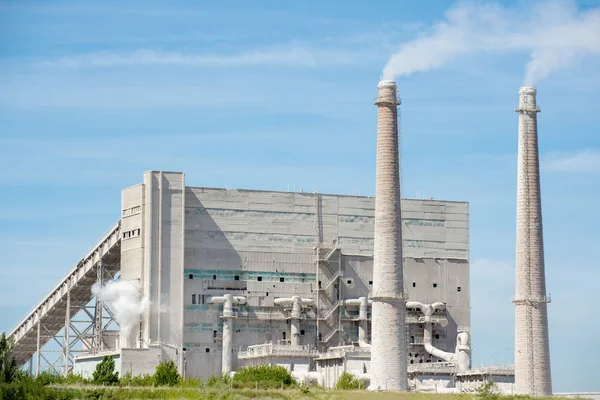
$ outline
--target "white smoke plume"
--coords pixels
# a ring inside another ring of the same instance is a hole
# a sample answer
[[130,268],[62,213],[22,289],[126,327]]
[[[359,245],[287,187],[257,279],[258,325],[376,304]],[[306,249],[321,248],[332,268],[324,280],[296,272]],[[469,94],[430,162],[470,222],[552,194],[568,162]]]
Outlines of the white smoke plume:
[[446,13],[444,21],[437,23],[421,36],[400,46],[399,51],[392,55],[383,71],[383,79],[392,79],[396,76],[404,76],[441,67],[460,57],[478,53],[525,52],[529,54],[529,60],[526,66],[525,77],[525,84],[532,85],[550,75],[553,71],[572,65],[585,56],[600,55],[600,7],[592,8],[581,12],[572,1],[545,1],[547,2],[527,3],[521,8],[507,8],[491,3],[462,3],[452,8]]
[[141,298],[140,293],[140,286],[138,281],[110,281],[103,286],[96,282],[92,287],[92,293],[102,300],[113,313],[116,321],[119,325],[121,330],[126,336],[130,333],[133,326],[139,323],[139,317],[149,306],[149,302],[147,298]]

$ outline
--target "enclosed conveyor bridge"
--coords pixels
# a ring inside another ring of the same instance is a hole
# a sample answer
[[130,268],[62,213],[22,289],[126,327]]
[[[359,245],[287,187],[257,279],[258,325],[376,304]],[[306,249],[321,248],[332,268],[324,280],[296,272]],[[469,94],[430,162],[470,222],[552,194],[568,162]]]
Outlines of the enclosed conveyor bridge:
[[[119,221],[35,307],[25,317],[8,335],[13,341],[13,354],[19,366],[24,366],[29,362],[30,371],[35,363],[35,373],[40,372],[40,363],[43,362],[58,372],[68,373],[72,365],[72,352],[76,350],[93,351],[102,348],[102,330],[107,319],[112,320],[110,315],[103,315],[103,305],[99,302],[89,305],[94,298],[91,289],[95,282],[113,278],[120,268],[121,225]],[[59,354],[52,357],[43,355],[42,347],[50,342],[56,344],[53,352]],[[83,311],[88,321],[77,321],[72,318]],[[104,309],[104,314],[110,314],[110,310]],[[87,327],[81,324],[87,322]]]

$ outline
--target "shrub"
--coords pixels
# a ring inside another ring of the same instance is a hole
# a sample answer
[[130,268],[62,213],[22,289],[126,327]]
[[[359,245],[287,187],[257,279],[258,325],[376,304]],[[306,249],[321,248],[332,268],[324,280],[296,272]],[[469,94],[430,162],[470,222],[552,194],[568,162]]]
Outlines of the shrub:
[[213,375],[207,380],[206,385],[206,387],[213,388],[217,388],[227,386],[231,383],[231,379],[229,375],[223,375],[217,376]]
[[175,386],[179,381],[179,374],[176,366],[173,361],[161,361],[157,367],[155,373],[154,378],[156,385],[163,386]]
[[45,371],[41,371],[35,379],[36,382],[44,386],[52,384],[59,384],[63,382],[64,378],[60,375],[59,375],[55,372]]
[[102,361],[97,365],[95,370],[93,374],[93,383],[98,384],[106,385],[110,385],[114,384],[118,382],[118,373],[115,372],[115,363],[114,359],[110,356],[104,356]]
[[201,378],[188,378],[184,380],[182,379],[180,383],[180,386],[184,388],[202,388],[203,386]]
[[283,384],[285,386],[289,386],[293,384],[294,380],[290,373],[286,368],[279,366],[260,365],[258,366],[250,366],[238,369],[233,377],[233,382],[246,383],[257,383],[264,388],[272,388],[279,387]]
[[479,400],[498,400],[500,397],[500,390],[495,382],[491,381],[487,381],[480,385],[476,390],[477,394],[476,398]]
[[120,379],[119,382],[121,386],[134,386],[138,387],[143,386],[153,386],[154,382],[154,376],[147,374],[139,376],[132,376],[130,372],[126,372]]
[[362,387],[357,378],[354,375],[347,372],[343,372],[336,384],[336,389],[343,390],[356,390]]

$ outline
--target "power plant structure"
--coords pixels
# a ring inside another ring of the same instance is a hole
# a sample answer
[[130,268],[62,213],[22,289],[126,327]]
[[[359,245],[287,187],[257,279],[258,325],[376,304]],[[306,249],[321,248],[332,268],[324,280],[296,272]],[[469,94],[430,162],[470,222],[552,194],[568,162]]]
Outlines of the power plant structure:
[[550,300],[546,294],[543,237],[538,148],[537,115],[539,111],[536,101],[536,87],[526,86],[519,89],[519,105],[517,109],[519,116],[518,157],[517,220],[516,249],[516,295],[514,299],[515,307],[515,381],[517,393],[535,396],[547,396],[552,394],[549,346],[547,304]]
[[[472,392],[485,381],[494,380],[506,394],[515,392],[515,371],[510,365],[472,369],[471,360],[469,249],[469,209],[468,202],[401,198],[397,109],[400,104],[395,81],[380,81],[378,89],[376,197],[314,193],[226,189],[186,186],[184,172],[146,171],[140,184],[122,190],[119,221],[11,332],[17,363],[35,374],[49,368],[65,374],[71,371],[89,377],[105,355],[113,356],[119,374],[151,374],[161,360],[174,360],[182,376],[208,378],[213,375],[232,374],[240,367],[251,365],[283,365],[301,383],[313,382],[332,388],[343,372],[353,373],[369,390],[414,390],[444,393]],[[534,367],[545,349],[536,339],[544,338],[547,358],[547,324],[544,291],[539,186],[529,186],[533,162],[520,150],[536,148],[529,121],[534,100],[520,105],[519,234],[529,238],[520,242],[516,301],[517,315],[516,350],[533,356]],[[533,375],[525,375],[531,358],[517,358],[517,375],[535,383],[536,394],[546,393],[542,379],[549,363]],[[533,222],[539,223],[539,235],[531,230]]]

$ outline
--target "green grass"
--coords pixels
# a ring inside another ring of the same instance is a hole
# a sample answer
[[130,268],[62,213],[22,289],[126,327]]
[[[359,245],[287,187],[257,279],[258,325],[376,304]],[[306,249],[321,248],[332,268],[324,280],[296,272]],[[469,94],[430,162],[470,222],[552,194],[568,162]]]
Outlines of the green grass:
[[[92,399],[96,400],[105,399],[115,400],[126,399],[147,399],[198,400],[202,399],[219,400],[244,400],[248,399],[275,400],[298,400],[302,399],[323,400],[360,400],[364,399],[385,400],[486,400],[476,395],[462,394],[458,395],[446,394],[402,393],[356,391],[342,390],[326,390],[319,388],[274,390],[276,389],[242,389],[212,388],[196,389],[181,387],[158,387],[154,388],[142,387],[122,388],[118,387],[74,386],[52,386],[44,386],[43,396],[38,394],[33,397],[17,397],[23,398],[62,399],[66,400],[77,399]],[[500,400],[523,400],[529,398],[524,396],[499,396]],[[15,398],[8,393],[3,394],[0,386],[0,400]],[[537,398],[534,400],[560,400],[554,396],[553,398]]]

